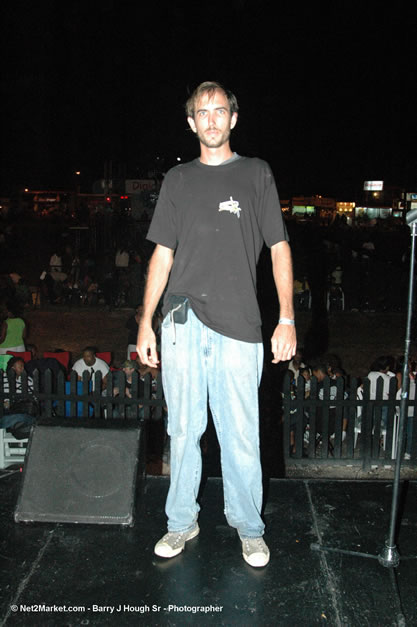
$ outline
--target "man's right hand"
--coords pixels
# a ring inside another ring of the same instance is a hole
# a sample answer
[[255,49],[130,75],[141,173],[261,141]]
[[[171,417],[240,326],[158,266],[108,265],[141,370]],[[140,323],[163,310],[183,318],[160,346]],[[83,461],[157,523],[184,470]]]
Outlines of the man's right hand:
[[140,325],[138,335],[137,346],[136,348],[141,362],[144,364],[154,368],[158,366],[159,362],[156,346],[156,338],[151,326],[145,325]]
[[158,355],[156,349],[156,339],[152,327],[152,318],[159,301],[167,284],[174,257],[174,250],[157,244],[150,260],[148,269],[148,273],[143,303],[143,312],[139,327],[137,346],[137,350],[139,357],[143,364],[153,368],[157,367],[159,363]]

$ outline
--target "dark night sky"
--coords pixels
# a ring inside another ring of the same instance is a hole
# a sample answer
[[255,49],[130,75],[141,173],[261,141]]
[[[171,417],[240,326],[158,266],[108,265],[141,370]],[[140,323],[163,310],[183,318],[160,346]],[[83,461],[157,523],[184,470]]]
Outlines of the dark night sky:
[[188,131],[183,108],[188,92],[203,80],[220,80],[237,94],[241,116],[231,146],[241,154],[260,156],[271,163],[282,195],[317,193],[347,198],[360,188],[364,179],[385,179],[387,183],[417,188],[416,83],[416,13],[413,2],[386,3],[346,1],[304,3],[237,0],[220,3],[150,2],[41,0],[33,3],[19,0],[6,0],[2,6],[2,152],[0,194],[10,193],[19,186],[67,188],[74,184],[73,172],[80,169],[86,192],[88,182],[103,176],[103,161],[111,158],[115,164],[126,164],[128,174],[135,177],[136,169],[150,167],[156,156],[164,157],[168,168],[179,154],[185,161],[198,155],[198,144]]

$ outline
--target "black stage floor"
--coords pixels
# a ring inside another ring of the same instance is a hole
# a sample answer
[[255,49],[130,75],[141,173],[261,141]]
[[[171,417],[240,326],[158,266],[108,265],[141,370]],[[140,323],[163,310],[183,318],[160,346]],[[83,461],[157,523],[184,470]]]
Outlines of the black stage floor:
[[[399,609],[391,579],[394,571],[383,567],[374,559],[311,551],[310,544],[314,543],[378,554],[388,532],[392,485],[386,482],[270,480],[265,513],[267,528],[265,537],[271,549],[271,563],[263,569],[252,569],[243,561],[237,536],[224,520],[221,479],[208,479],[203,492],[199,537],[188,543],[184,553],[168,562],[153,555],[153,545],[165,529],[164,502],[168,486],[167,478],[148,476],[146,492],[138,501],[136,524],[129,528],[92,525],[44,524],[15,524],[12,518],[22,474],[5,470],[0,476],[1,581],[1,625],[77,626],[82,625],[276,625],[307,626],[319,624],[351,626],[381,626],[398,624]],[[417,553],[417,483],[405,484],[398,544],[403,556]],[[417,625],[417,561],[403,558],[396,572],[407,625]]]

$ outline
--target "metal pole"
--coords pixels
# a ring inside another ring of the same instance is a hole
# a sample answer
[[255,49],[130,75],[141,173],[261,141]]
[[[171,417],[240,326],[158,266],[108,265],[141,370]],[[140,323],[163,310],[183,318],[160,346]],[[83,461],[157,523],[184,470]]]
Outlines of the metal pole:
[[406,218],[407,222],[411,228],[411,246],[407,314],[404,360],[402,375],[402,386],[398,438],[396,450],[396,459],[393,488],[389,536],[384,547],[378,556],[378,560],[384,567],[397,567],[400,561],[400,557],[395,542],[395,534],[398,509],[400,475],[404,433],[404,427],[407,419],[408,409],[407,405],[409,389],[409,370],[408,366],[411,338],[411,324],[413,312],[414,288],[415,248],[417,210],[413,210],[407,214]]

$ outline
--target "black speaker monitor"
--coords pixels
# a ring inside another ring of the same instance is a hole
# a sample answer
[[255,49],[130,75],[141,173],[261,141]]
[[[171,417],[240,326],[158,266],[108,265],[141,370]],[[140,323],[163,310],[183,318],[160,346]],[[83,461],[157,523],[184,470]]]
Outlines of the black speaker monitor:
[[34,427],[29,441],[22,484],[15,512],[15,522],[60,522],[131,525],[133,521],[133,511],[135,496],[137,470],[140,452],[141,426],[118,428],[101,428],[39,425]]

